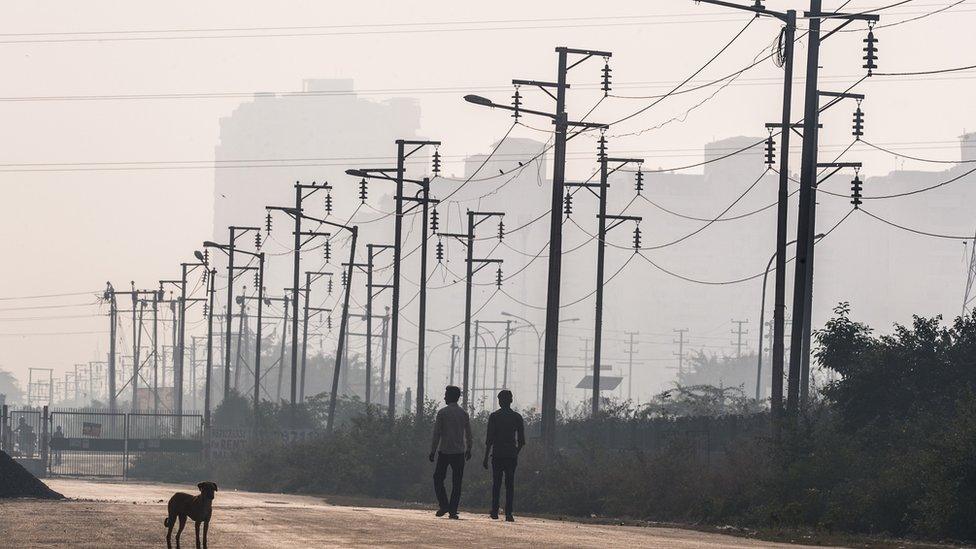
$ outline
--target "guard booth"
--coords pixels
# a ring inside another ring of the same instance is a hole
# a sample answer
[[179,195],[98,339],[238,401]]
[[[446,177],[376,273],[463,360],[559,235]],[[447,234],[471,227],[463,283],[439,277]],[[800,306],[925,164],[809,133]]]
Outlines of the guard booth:
[[171,453],[203,455],[203,417],[195,414],[129,414],[90,410],[59,410],[50,413],[50,450],[47,459],[47,468],[50,476],[127,478],[129,470],[134,463],[155,454]]

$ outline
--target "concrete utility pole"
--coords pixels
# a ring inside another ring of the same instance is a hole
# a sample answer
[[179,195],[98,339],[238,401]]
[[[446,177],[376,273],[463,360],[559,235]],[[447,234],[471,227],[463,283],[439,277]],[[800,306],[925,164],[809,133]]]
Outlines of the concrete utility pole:
[[451,337],[451,351],[450,366],[449,381],[449,385],[455,385],[455,373],[456,357],[458,349],[457,342],[457,336],[452,334]]
[[281,402],[281,396],[283,373],[285,365],[284,361],[289,317],[289,306],[290,300],[286,289],[283,298],[283,308],[284,312],[283,317],[282,334],[278,367],[276,398],[279,403]]
[[673,329],[673,332],[678,333],[679,339],[672,342],[679,346],[679,350],[675,355],[678,360],[678,365],[679,381],[684,372],[684,353],[685,335],[688,331],[687,327],[680,329]]
[[[436,202],[429,199],[429,179],[416,180],[407,178],[405,164],[410,157],[427,146],[440,147],[441,141],[399,139],[395,141],[397,148],[397,162],[395,168],[374,168],[345,170],[348,175],[361,178],[360,185],[360,199],[366,203],[366,179],[384,179],[395,183],[395,218],[393,250],[392,302],[390,353],[390,391],[388,399],[388,413],[391,420],[395,417],[399,321],[400,275],[402,251],[402,219],[404,215],[403,201],[411,201],[424,207],[424,237],[422,241],[423,254],[421,269],[421,319],[419,323],[420,337],[424,337],[425,327],[426,275],[426,245],[427,237],[426,228],[427,204]],[[413,183],[421,187],[421,197],[407,197],[404,193],[404,182]],[[439,173],[439,155],[435,150],[433,171],[435,176]],[[418,401],[423,399],[422,387],[418,387]],[[423,354],[422,338],[418,346],[420,354]],[[418,364],[421,371],[423,370],[423,358],[421,357]]]
[[781,123],[766,124],[771,133],[767,143],[767,165],[771,168],[773,164],[773,128],[779,128],[781,155],[780,159],[777,214],[774,320],[773,324],[771,410],[774,423],[782,416],[783,397],[784,357],[786,261],[788,206],[789,193],[788,188],[790,176],[789,168],[790,142],[792,131],[800,126],[792,123],[792,96],[795,36],[797,15],[795,10],[780,12],[766,8],[760,0],[756,0],[752,5],[742,5],[720,0],[698,0],[704,3],[751,12],[758,17],[763,16],[776,18],[784,24],[779,44],[782,64],[784,71]]
[[317,313],[323,312],[332,313],[332,308],[310,307],[310,298],[311,284],[323,277],[329,277],[329,283],[331,288],[333,272],[306,272],[306,280],[303,292],[304,294],[304,305],[301,354],[301,368],[299,394],[299,402],[304,402],[305,398],[306,367],[307,359],[308,325],[310,312]]
[[[537,86],[556,100],[555,113],[523,109],[517,101],[514,106],[500,105],[477,95],[467,95],[464,99],[473,104],[513,111],[516,118],[524,113],[550,118],[554,124],[553,167],[550,224],[549,255],[543,381],[542,414],[542,437],[547,450],[553,448],[557,399],[557,373],[562,251],[562,206],[565,177],[566,145],[569,127],[576,127],[582,131],[595,128],[607,128],[605,124],[569,121],[566,111],[566,91],[569,87],[567,80],[568,71],[591,57],[598,56],[608,60],[613,54],[609,52],[557,47],[557,79],[556,83],[527,80],[512,80],[515,86]],[[569,55],[582,56],[580,60],[569,65]],[[555,88],[555,96],[547,88]]]
[[210,429],[211,396],[212,392],[211,387],[213,360],[213,322],[215,302],[216,269],[212,269],[210,273],[210,283],[208,291],[207,337],[206,366],[204,388],[205,392],[204,399],[204,427]]
[[731,320],[732,323],[737,325],[737,328],[732,330],[730,333],[737,336],[737,340],[730,344],[736,346],[736,357],[741,359],[742,353],[742,349],[745,344],[743,340],[743,336],[748,334],[749,330],[743,330],[743,325],[747,324],[749,320]]
[[242,356],[244,350],[243,341],[247,325],[246,310],[246,286],[242,290],[241,300],[239,298],[239,312],[237,340],[234,368],[234,390],[237,391],[239,387]]
[[[317,231],[302,231],[302,220],[307,219],[324,224],[322,220],[315,219],[303,213],[303,201],[322,189],[330,192],[332,188],[328,183],[318,184],[314,182],[310,184],[303,184],[297,181],[294,186],[295,190],[295,204],[292,208],[284,207],[265,206],[268,213],[266,222],[270,233],[271,217],[271,211],[281,211],[291,216],[294,221],[293,237],[294,241],[293,258],[292,297],[290,302],[292,309],[291,313],[292,325],[291,341],[292,347],[291,359],[290,400],[292,422],[297,417],[296,413],[298,386],[298,350],[300,282],[301,268],[301,248],[316,237],[331,238],[331,234]],[[308,237],[304,242],[302,237]]]
[[[367,261],[366,266],[367,286],[367,298],[365,315],[367,340],[366,355],[366,373],[365,400],[367,405],[372,404],[373,359],[372,354],[373,328],[373,299],[387,289],[392,289],[392,284],[378,284],[374,282],[374,271],[376,258],[384,251],[395,249],[392,245],[367,244]],[[384,318],[383,337],[383,350],[381,355],[385,365],[385,351],[386,324]],[[382,386],[385,376],[385,368],[381,371],[380,386]]]
[[[794,276],[793,317],[800,320],[792,325],[787,402],[787,414],[791,419],[796,417],[807,393],[809,376],[810,332],[810,319],[813,285],[814,245],[816,229],[816,194],[818,184],[843,168],[852,167],[859,170],[861,163],[818,163],[817,154],[821,112],[844,98],[863,99],[861,94],[822,92],[818,88],[820,46],[822,41],[855,20],[867,21],[871,27],[879,19],[878,15],[865,14],[822,13],[822,0],[810,0],[810,11],[803,15],[809,20],[806,84],[803,126],[803,142],[800,187],[800,199],[797,220],[797,249]],[[842,22],[821,39],[821,24],[823,19]],[[834,172],[821,179],[818,173],[818,168],[833,168]],[[824,96],[833,97],[831,103],[821,108],[819,99]],[[865,67],[870,71],[874,67],[873,60],[869,59]],[[868,41],[873,40],[873,35],[869,34]],[[873,43],[869,42],[868,49],[873,48]],[[869,51],[867,58],[874,54]]]
[[[599,201],[597,251],[596,282],[594,329],[593,367],[592,372],[593,382],[591,400],[591,414],[595,416],[599,412],[600,394],[600,377],[602,365],[602,330],[603,320],[606,236],[609,231],[626,221],[635,221],[638,225],[643,218],[635,216],[608,215],[606,211],[609,182],[609,175],[630,163],[642,164],[644,159],[608,158],[606,135],[601,132],[598,144],[598,160],[600,164],[600,183],[564,183],[567,188],[584,188],[597,196]],[[617,164],[612,170],[608,169],[610,163]],[[567,203],[567,217],[570,212],[570,203]],[[614,223],[607,227],[608,219]]]
[[509,386],[509,368],[510,346],[510,338],[513,331],[511,327],[511,321],[506,319],[505,324],[506,325],[505,332],[505,348],[504,361],[503,380],[502,387],[506,390]]
[[340,362],[346,343],[349,318],[349,308],[354,269],[358,231],[358,226],[347,226],[329,222],[324,222],[332,226],[344,229],[351,234],[350,252],[346,274],[346,284],[340,322],[340,330],[335,358],[332,387],[327,425],[327,429],[331,432],[333,428],[340,374]]
[[628,356],[628,382],[627,399],[632,400],[633,376],[634,355],[637,353],[636,348],[636,342],[635,338],[639,335],[639,332],[624,332],[628,337],[628,342],[627,340],[628,348],[624,351]]
[[[494,217],[502,218],[505,214],[501,212],[478,212],[469,210],[467,214],[468,222],[468,230],[466,234],[448,233],[437,233],[442,237],[452,237],[466,245],[465,307],[464,352],[462,379],[462,407],[469,408],[469,399],[471,354],[471,331],[473,275],[489,264],[502,264],[502,259],[480,258],[474,258],[475,229],[481,224]],[[495,282],[501,287],[500,268]]]

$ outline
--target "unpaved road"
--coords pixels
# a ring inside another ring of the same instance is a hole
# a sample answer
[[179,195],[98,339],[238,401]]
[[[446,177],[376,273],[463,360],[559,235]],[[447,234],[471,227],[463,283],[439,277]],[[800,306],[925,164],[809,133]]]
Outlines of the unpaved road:
[[[767,547],[794,547],[735,537],[670,528],[651,528],[596,525],[521,517],[515,524],[490,520],[486,515],[463,514],[459,522],[436,517],[429,511],[401,509],[336,506],[316,497],[218,490],[210,533],[210,548],[403,547],[636,547],[659,548]],[[0,500],[0,547],[125,547],[165,547],[165,503],[174,491],[195,491],[195,486],[68,480],[51,480],[48,485],[72,499],[66,501]],[[185,547],[194,547],[191,522],[182,537]]]

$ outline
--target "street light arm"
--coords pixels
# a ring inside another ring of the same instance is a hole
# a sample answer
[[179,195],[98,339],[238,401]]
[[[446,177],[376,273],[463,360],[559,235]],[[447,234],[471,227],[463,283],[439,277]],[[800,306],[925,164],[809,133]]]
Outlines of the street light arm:
[[464,100],[473,104],[495,108],[499,108],[504,110],[515,111],[522,113],[532,114],[549,118],[554,120],[558,117],[554,114],[541,111],[527,109],[517,108],[511,106],[495,103],[488,99],[481,96],[468,94],[464,96]]

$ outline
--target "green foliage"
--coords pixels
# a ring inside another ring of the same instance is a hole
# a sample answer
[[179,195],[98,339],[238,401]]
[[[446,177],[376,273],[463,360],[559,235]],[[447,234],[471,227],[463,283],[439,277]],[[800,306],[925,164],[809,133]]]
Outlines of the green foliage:
[[[851,319],[850,307],[843,303],[816,336],[818,364],[840,375],[813,397],[794,427],[786,427],[779,442],[770,437],[768,414],[738,386],[680,385],[637,407],[628,402],[604,401],[599,417],[589,418],[586,405],[557,416],[558,452],[547,459],[537,439],[539,416],[533,409],[525,413],[529,443],[519,458],[516,503],[518,511],[579,516],[599,516],[696,523],[729,524],[768,529],[788,528],[976,541],[976,315],[957,319],[948,327],[938,319],[915,318],[911,326],[896,326],[890,335],[875,336],[870,328]],[[435,405],[429,402],[422,417],[399,417],[391,423],[383,408],[366,406],[354,397],[338,400],[336,430],[300,443],[261,442],[236,460],[212,464],[214,479],[232,486],[258,490],[359,495],[433,504],[432,465],[426,460]],[[489,474],[480,467],[479,444],[466,469],[463,504],[468,509],[485,509],[489,496]],[[321,393],[299,409],[300,424],[321,428],[328,413],[328,393]],[[215,421],[249,422],[248,401],[234,396],[214,413]],[[287,425],[291,410],[264,402],[259,412],[266,427]],[[483,441],[486,413],[472,418],[475,441]],[[187,475],[197,474],[199,464],[185,463]]]

